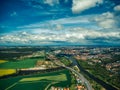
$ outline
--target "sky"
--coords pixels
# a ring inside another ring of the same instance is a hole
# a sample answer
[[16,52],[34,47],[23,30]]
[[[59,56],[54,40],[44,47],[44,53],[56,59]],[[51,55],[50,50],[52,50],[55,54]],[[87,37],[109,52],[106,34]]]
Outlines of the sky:
[[0,45],[119,45],[120,47],[120,0],[0,0]]

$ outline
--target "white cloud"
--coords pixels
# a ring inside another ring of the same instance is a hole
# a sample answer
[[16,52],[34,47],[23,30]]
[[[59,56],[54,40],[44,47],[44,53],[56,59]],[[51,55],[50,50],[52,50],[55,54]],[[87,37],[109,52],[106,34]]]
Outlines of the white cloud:
[[113,28],[115,25],[116,21],[113,19],[106,19],[106,20],[99,22],[99,24],[101,27],[108,28]]
[[93,30],[82,28],[78,27],[80,28],[72,28],[65,31],[64,32],[58,31],[58,33],[50,32],[35,33],[33,34],[28,32],[22,31],[24,32],[19,32],[13,33],[6,35],[2,35],[0,36],[0,40],[1,44],[5,44],[5,43],[7,44],[8,42],[14,44],[34,44],[32,45],[39,44],[46,44],[44,43],[50,44],[48,43],[52,44],[53,43],[54,45],[54,41],[65,42],[73,43],[73,44],[77,43],[82,44],[90,44],[94,43],[95,40],[107,42],[112,43],[116,43],[120,44],[119,41],[120,35],[119,30],[114,31],[110,30],[105,30],[107,31],[103,30]]
[[114,11],[118,11],[117,12],[119,11],[120,13],[120,5],[118,5],[114,7]]
[[96,6],[103,3],[103,0],[73,0],[72,11],[74,13],[81,13],[83,11]]
[[61,24],[57,24],[56,26],[56,30],[62,30],[63,28],[63,26]]
[[55,6],[53,5],[59,4],[59,0],[44,0],[45,5],[46,4],[49,4],[51,6]]
[[117,26],[118,21],[115,19],[117,17],[113,14],[115,13],[108,12],[106,12],[100,15],[96,15],[94,18],[94,22],[95,20],[99,26],[103,28],[116,28]]
[[35,28],[35,29],[31,31],[36,31],[36,28],[39,32],[41,30],[42,31],[41,27],[42,28],[43,27],[46,32],[45,28],[46,29],[48,30],[49,27],[49,29],[53,26],[57,26],[52,28],[61,27],[59,28],[63,29],[63,25],[66,24],[72,24],[76,23],[77,25],[77,23],[81,24],[79,23],[88,24],[92,22],[88,20],[90,19],[88,18],[95,17],[92,15],[87,15],[89,16],[86,15],[84,19],[84,16],[80,16],[65,18],[53,20],[51,20],[44,22],[40,23],[42,22],[27,25],[23,26],[16,27],[19,29],[29,29],[33,28],[31,29]]
[[120,5],[115,6],[113,9],[115,10],[112,12],[106,12],[102,14],[97,15],[93,18],[90,18],[94,20],[92,21],[95,21],[100,27],[105,28],[110,28],[115,29],[116,28],[120,28],[120,17],[119,19],[120,15]]

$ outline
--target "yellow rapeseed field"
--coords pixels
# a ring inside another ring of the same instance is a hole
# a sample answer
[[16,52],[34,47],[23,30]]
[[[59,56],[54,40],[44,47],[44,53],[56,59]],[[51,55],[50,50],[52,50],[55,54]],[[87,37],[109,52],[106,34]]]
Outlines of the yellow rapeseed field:
[[4,63],[9,61],[4,60],[0,60],[0,63]]
[[12,74],[16,73],[16,70],[14,69],[0,69],[0,76],[3,76]]

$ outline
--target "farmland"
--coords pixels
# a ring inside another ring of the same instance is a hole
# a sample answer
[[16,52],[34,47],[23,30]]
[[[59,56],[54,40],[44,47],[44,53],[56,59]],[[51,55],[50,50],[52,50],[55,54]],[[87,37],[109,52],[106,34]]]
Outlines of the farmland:
[[50,85],[55,86],[59,86],[57,87],[62,86],[60,87],[70,86],[71,84],[71,79],[70,75],[71,76],[69,71],[67,70],[59,70],[61,71],[52,72],[41,74],[32,75],[22,76],[13,77],[9,78],[3,79],[0,80],[0,86],[1,90],[34,90],[32,89],[37,90],[43,90],[48,86],[52,86]]
[[8,62],[5,60],[0,60],[0,64],[3,63]]
[[38,58],[40,59],[35,58],[35,59],[28,58],[28,59],[19,60],[6,62],[2,63],[0,63],[0,68],[9,69],[15,69],[28,68],[34,67],[37,61],[39,60],[43,60],[43,58]]
[[14,69],[0,69],[0,76],[8,75],[16,73],[16,70]]

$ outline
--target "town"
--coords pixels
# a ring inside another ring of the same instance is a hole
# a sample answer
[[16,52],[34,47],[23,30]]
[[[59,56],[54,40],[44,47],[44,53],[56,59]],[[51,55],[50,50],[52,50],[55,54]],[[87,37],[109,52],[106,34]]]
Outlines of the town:
[[[67,47],[65,46],[61,47],[55,46],[47,46],[45,47],[40,46],[36,47],[4,47],[0,48],[1,50],[0,54],[4,56],[0,56],[1,61],[2,60],[7,59],[7,62],[3,63],[0,63],[0,69],[2,69],[6,68],[5,65],[9,68],[13,68],[13,67],[9,66],[11,62],[13,64],[15,64],[24,62],[23,66],[14,66],[14,68],[15,70],[16,68],[16,73],[1,76],[1,80],[3,78],[17,77],[21,76],[32,75],[48,73],[55,72],[63,70],[69,70],[66,72],[70,71],[68,72],[70,73],[63,73],[69,76],[66,77],[62,77],[65,75],[60,75],[59,78],[68,78],[64,80],[70,81],[70,83],[65,83],[67,84],[63,85],[62,84],[63,81],[58,81],[62,83],[58,84],[55,84],[59,82],[57,81],[53,81],[44,88],[46,90],[92,90],[99,90],[103,89],[104,90],[109,90],[107,89],[112,88],[115,90],[119,89],[119,80],[118,80],[120,73],[120,48],[118,47],[96,47],[92,46],[88,47],[84,46],[71,46]],[[34,59],[34,63],[35,62],[33,66],[26,66],[25,62],[28,64],[33,62]],[[107,87],[98,82],[101,80],[107,85],[109,85],[109,87]],[[88,74],[87,74],[83,72],[85,71],[91,75],[93,75],[92,79]],[[6,58],[6,55],[10,56],[8,55],[11,54],[12,56]],[[93,78],[96,77],[98,80],[95,81]],[[49,77],[54,77],[54,74],[51,76]],[[13,61],[8,61],[8,59],[11,60]],[[7,66],[7,63],[9,63],[9,65]],[[23,80],[21,81],[24,81],[24,77]],[[69,78],[70,80],[67,79]],[[24,49],[24,53],[23,51]]]

